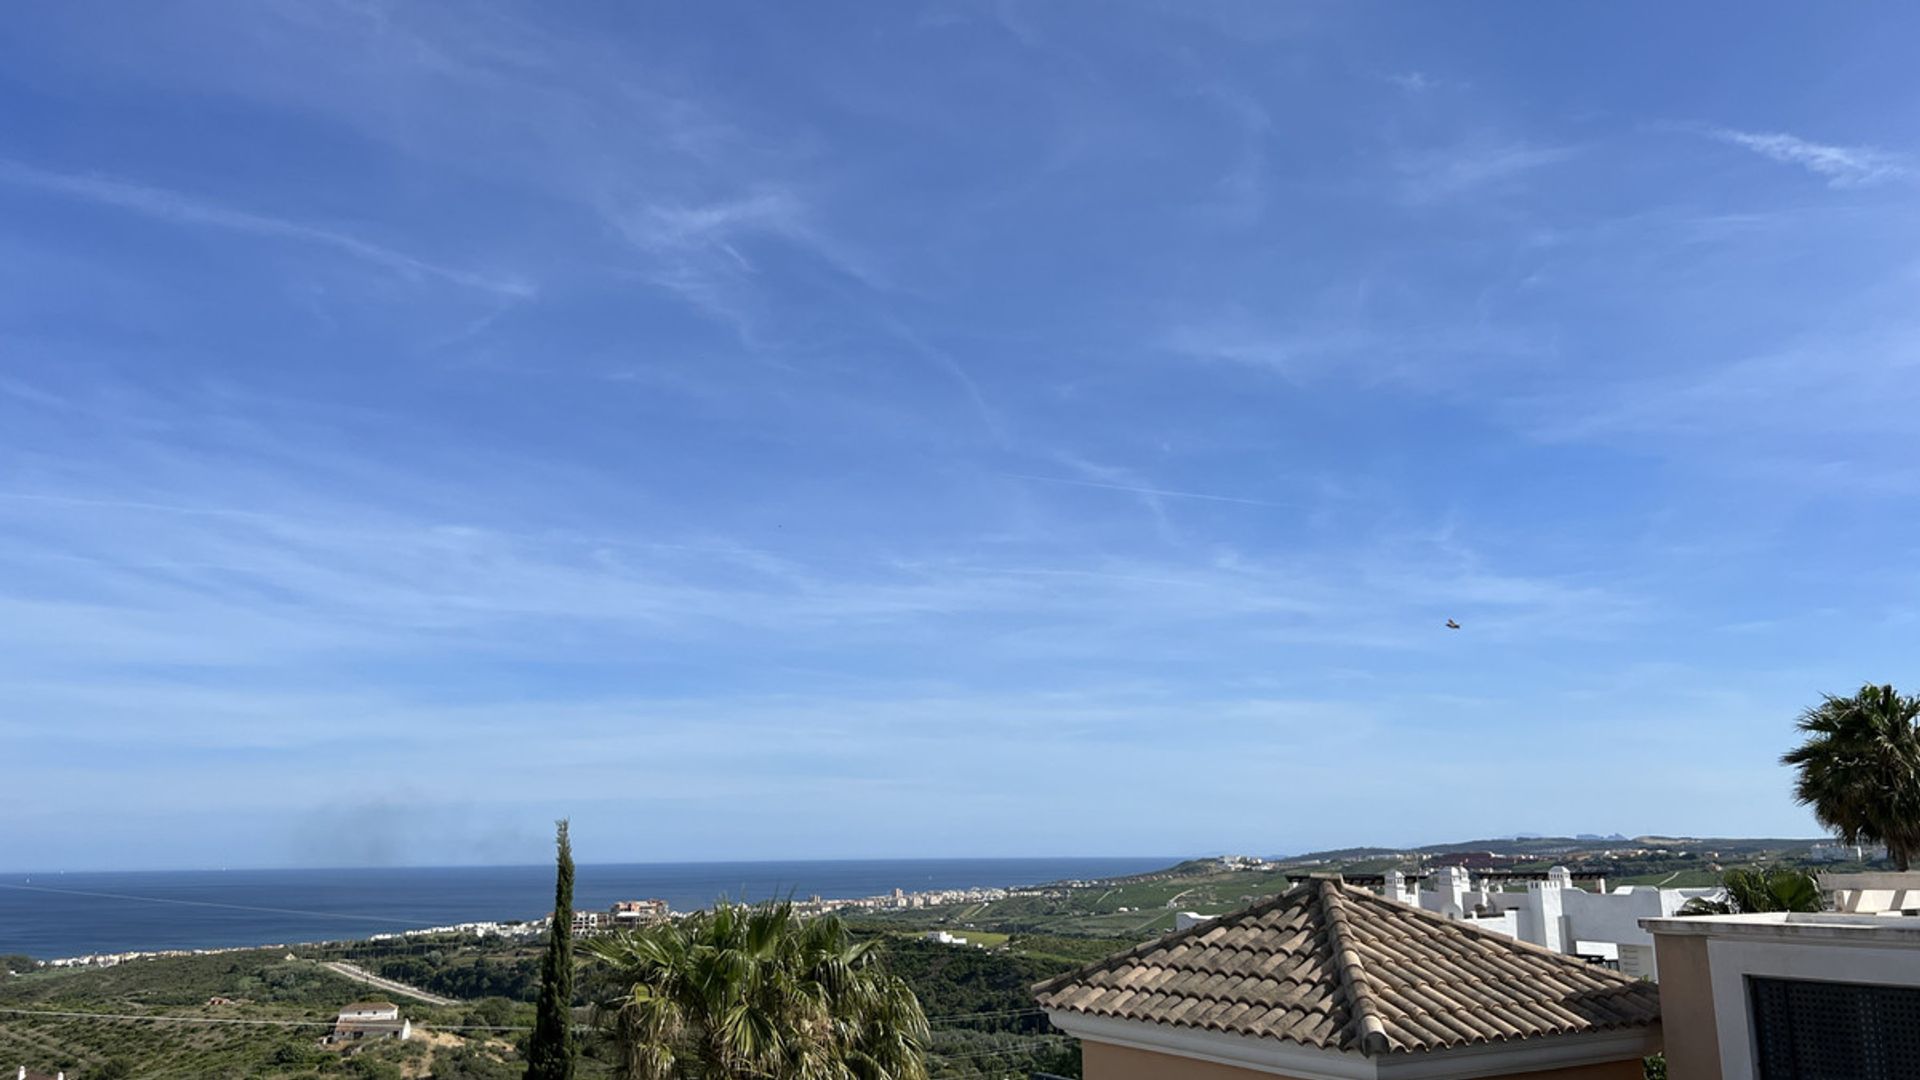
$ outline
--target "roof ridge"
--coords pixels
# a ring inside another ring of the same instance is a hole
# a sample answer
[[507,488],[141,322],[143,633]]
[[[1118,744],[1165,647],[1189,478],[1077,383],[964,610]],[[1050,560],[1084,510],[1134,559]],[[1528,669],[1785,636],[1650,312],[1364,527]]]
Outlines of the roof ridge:
[[1330,945],[1334,954],[1336,971],[1340,987],[1350,1003],[1362,1053],[1369,1056],[1387,1052],[1390,1040],[1376,1003],[1371,985],[1354,944],[1343,901],[1344,884],[1332,879],[1321,879],[1318,898]]
[[1292,886],[1262,901],[1197,923],[1183,930],[1144,942],[1076,969],[1032,985],[1028,992],[1035,994],[1046,993],[1085,977],[1118,967],[1122,963],[1147,953],[1167,948],[1224,925],[1229,925],[1249,917],[1260,915],[1281,906],[1307,887],[1306,882]]

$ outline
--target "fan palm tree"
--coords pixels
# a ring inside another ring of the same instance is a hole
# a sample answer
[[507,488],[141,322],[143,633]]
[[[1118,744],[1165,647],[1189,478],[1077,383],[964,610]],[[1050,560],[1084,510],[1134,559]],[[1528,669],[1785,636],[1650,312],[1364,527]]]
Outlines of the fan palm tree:
[[1897,870],[1906,871],[1920,851],[1920,698],[1899,694],[1891,685],[1866,686],[1850,698],[1829,697],[1802,715],[1797,728],[1808,736],[1802,745],[1783,756],[1782,762],[1800,769],[1795,789],[1796,800],[1812,808],[1816,818],[1848,844],[1883,843]]
[[1817,881],[1812,874],[1795,868],[1774,866],[1759,868],[1737,868],[1729,870],[1723,875],[1722,882],[1725,898],[1721,900],[1693,899],[1679,913],[1686,915],[1768,912],[1817,912],[1823,910],[1823,900]]
[[603,964],[620,993],[596,1011],[620,1049],[618,1076],[630,1080],[925,1080],[924,1048],[930,1036],[927,1021],[910,987],[880,966],[871,941],[857,944],[837,916],[800,919],[786,902],[750,906],[724,903],[687,919],[591,940],[585,950]]

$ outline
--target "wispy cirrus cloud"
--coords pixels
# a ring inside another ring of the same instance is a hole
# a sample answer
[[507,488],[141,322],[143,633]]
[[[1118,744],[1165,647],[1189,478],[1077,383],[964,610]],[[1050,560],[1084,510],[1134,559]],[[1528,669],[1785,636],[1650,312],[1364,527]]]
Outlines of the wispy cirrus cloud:
[[1413,322],[1355,311],[1336,320],[1307,322],[1300,325],[1268,324],[1240,315],[1197,319],[1172,325],[1161,334],[1157,345],[1167,352],[1201,361],[1228,364],[1265,371],[1300,385],[1332,378],[1363,385],[1389,385],[1426,390],[1455,387],[1488,369],[1551,352],[1551,345],[1523,327],[1482,323],[1470,317],[1453,323]]
[[1440,81],[1419,70],[1410,70],[1404,72],[1390,73],[1384,76],[1385,80],[1412,94],[1424,94],[1440,86]]
[[1273,119],[1268,109],[1253,95],[1226,83],[1213,83],[1204,88],[1201,93],[1231,125],[1232,139],[1231,164],[1214,182],[1209,197],[1200,205],[1203,212],[1235,227],[1243,227],[1258,220],[1266,210],[1269,200],[1269,144],[1273,135]]
[[766,327],[775,306],[763,265],[774,248],[801,256],[868,291],[883,292],[889,284],[873,260],[823,229],[814,203],[789,184],[767,182],[740,196],[704,201],[679,201],[663,197],[608,201],[598,208],[620,237],[630,244],[644,262],[641,276],[713,320],[729,327],[749,346],[770,346],[776,337]]
[[1579,149],[1573,146],[1491,139],[1470,141],[1453,146],[1402,155],[1398,163],[1403,193],[1414,203],[1438,202],[1478,192],[1512,186],[1531,173],[1566,162],[1578,155]]
[[269,239],[279,239],[320,247],[410,278],[431,278],[459,286],[517,298],[531,297],[536,291],[532,283],[516,277],[490,275],[450,266],[336,229],[226,206],[160,187],[97,174],[60,172],[15,161],[0,161],[0,182],[30,188],[89,203],[111,207],[176,224],[207,227]]
[[1744,148],[1776,162],[1797,166],[1826,179],[1829,186],[1839,188],[1864,186],[1912,176],[1911,165],[1905,157],[1879,148],[1867,146],[1846,146],[1818,143],[1786,132],[1752,132],[1730,129],[1718,129],[1711,133],[1715,139]]
[[1158,498],[1186,499],[1266,507],[1278,507],[1288,505],[1274,501],[1215,493],[1193,491],[1108,481],[1017,473],[1007,473],[1008,478],[1044,483],[1084,487]]
[[784,236],[804,236],[810,231],[805,204],[792,192],[781,190],[766,190],[733,199],[693,205],[658,203],[646,205],[622,217],[622,231],[629,239],[652,251],[712,247],[730,251],[735,238],[743,233],[761,232]]

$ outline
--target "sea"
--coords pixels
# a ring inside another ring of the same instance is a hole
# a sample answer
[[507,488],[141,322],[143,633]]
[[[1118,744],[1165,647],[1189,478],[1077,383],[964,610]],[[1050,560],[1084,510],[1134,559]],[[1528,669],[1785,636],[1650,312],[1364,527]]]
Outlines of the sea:
[[[353,939],[467,922],[538,919],[552,909],[554,869],[548,866],[413,868],[298,869],[0,874],[0,954],[26,954],[43,960],[92,954],[286,944]],[[1120,876],[1163,868],[1179,860],[1171,857],[1122,857],[670,863],[578,866],[574,900],[576,909],[607,909],[615,900],[659,898],[679,912],[704,908],[719,899],[856,898],[893,892],[1025,885]]]

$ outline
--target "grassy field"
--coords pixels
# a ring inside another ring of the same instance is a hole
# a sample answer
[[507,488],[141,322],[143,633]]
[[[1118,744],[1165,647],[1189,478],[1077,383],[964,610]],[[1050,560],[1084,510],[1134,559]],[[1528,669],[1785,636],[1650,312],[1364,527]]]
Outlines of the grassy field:
[[987,931],[1011,935],[1034,934],[1105,939],[1131,943],[1171,931],[1177,911],[1192,910],[1215,915],[1283,891],[1288,885],[1284,873],[1222,870],[1215,864],[1205,864],[1191,872],[1168,877],[1066,890],[1058,895],[1018,895],[985,904],[969,904],[862,915],[863,920],[890,926],[911,926],[922,929],[940,929],[975,940]]

